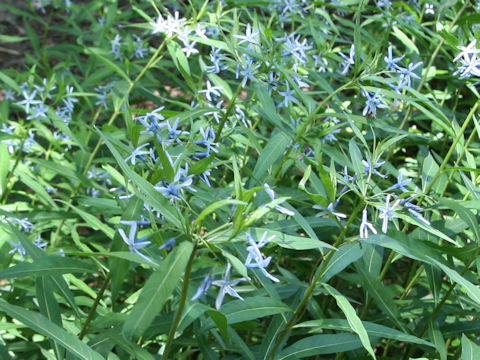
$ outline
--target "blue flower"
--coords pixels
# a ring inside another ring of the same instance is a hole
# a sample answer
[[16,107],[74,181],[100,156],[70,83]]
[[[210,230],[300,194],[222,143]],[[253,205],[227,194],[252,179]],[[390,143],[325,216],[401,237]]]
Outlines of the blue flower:
[[201,296],[204,294],[205,294],[212,284],[213,281],[215,277],[214,275],[207,275],[203,280],[201,285],[198,287],[196,292],[192,298],[190,299],[193,301],[197,300]]
[[394,202],[392,206],[390,205],[390,201],[391,195],[389,194],[388,193],[385,206],[378,206],[376,207],[380,212],[379,218],[383,219],[382,228],[383,233],[386,233],[388,230],[388,221],[393,218],[397,217],[394,213],[395,208],[399,205],[401,200],[399,199]]
[[412,179],[408,178],[404,180],[403,181],[403,176],[401,172],[400,171],[397,179],[397,183],[388,188],[387,191],[395,189],[400,189],[404,192],[409,192],[407,191],[409,190],[404,187],[412,182]]
[[267,272],[266,268],[269,264],[272,258],[271,256],[264,259],[264,255],[261,253],[260,249],[271,241],[275,236],[271,236],[270,238],[266,239],[267,232],[264,233],[261,239],[257,244],[253,238],[248,232],[246,235],[248,240],[250,244],[247,248],[248,254],[244,265],[248,268],[256,268],[260,269],[263,274],[270,279],[275,282],[281,281]]
[[146,237],[136,240],[137,227],[143,225],[147,225],[151,222],[146,221],[124,220],[119,221],[121,224],[130,226],[130,230],[127,238],[125,231],[121,228],[118,230],[123,240],[129,247],[130,253],[135,253],[147,261],[153,264],[153,261],[145,255],[138,250],[147,246],[152,242],[148,241],[145,241]]
[[362,213],[362,220],[359,231],[360,233],[360,238],[368,238],[368,232],[369,228],[374,234],[377,234],[377,231],[372,224],[368,222],[368,217],[367,208],[365,207]]
[[159,247],[159,251],[160,250],[166,249],[167,251],[171,251],[175,244],[176,243],[175,238],[171,238],[168,240]]
[[220,287],[219,292],[216,299],[216,307],[217,311],[221,306],[224,298],[227,293],[232,296],[237,298],[243,301],[244,299],[232,288],[240,282],[250,280],[242,277],[237,279],[231,280],[230,279],[231,264],[228,262],[224,277],[220,280],[213,281],[212,284],[216,286]]
[[[284,214],[290,216],[294,216],[295,214],[295,212],[279,205],[275,205],[275,209]],[[270,197],[271,201],[274,201],[275,199],[275,192],[270,188],[268,184],[265,183],[264,186],[266,192],[269,197]]]

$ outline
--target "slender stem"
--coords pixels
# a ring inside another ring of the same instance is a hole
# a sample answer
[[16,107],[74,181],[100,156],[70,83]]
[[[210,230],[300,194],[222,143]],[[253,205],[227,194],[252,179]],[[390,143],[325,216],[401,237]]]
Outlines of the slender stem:
[[427,186],[425,190],[425,194],[419,199],[418,204],[420,207],[420,204],[428,193],[430,192],[433,186],[439,178],[443,172],[455,149],[458,143],[462,137],[471,121],[475,112],[480,104],[480,99],[474,105],[470,111],[455,139],[450,147],[434,177]]
[[88,329],[88,327],[94,316],[97,308],[109,283],[110,283],[110,280],[111,276],[109,271],[106,276],[103,284],[102,287],[98,293],[96,298],[90,310],[86,320],[79,335],[79,339],[82,340],[84,336],[85,336]]
[[[429,71],[433,64],[439,52],[445,43],[445,39],[441,38],[437,46],[431,56],[428,63],[420,82],[419,86],[417,87],[417,91],[420,92],[425,84]],[[453,28],[469,4],[467,0],[451,23],[447,31],[450,33],[452,28]],[[406,123],[409,118],[413,108],[413,106],[409,105],[402,121],[399,127],[400,131],[405,127]],[[393,146],[386,159],[388,161],[393,154]],[[398,136],[399,134],[395,135]]]
[[[321,268],[315,267],[312,273],[317,275],[311,277],[313,279],[307,289],[306,289],[302,299],[282,331],[280,333],[276,340],[272,351],[268,357],[269,360],[274,360],[277,351],[285,336],[302,316],[303,312],[317,285],[327,268],[329,263],[335,252],[335,250],[329,250],[325,257],[325,261],[320,264]],[[353,221],[357,219],[357,215],[363,206],[362,204],[358,204],[353,210],[351,215],[342,231],[339,235],[333,247],[337,247],[343,242],[349,227]]]
[[243,88],[240,84],[237,88],[234,94],[233,94],[226,112],[225,113],[219,125],[217,133],[214,142],[218,142],[221,136],[221,133],[224,127],[228,117],[234,107],[236,98],[237,98]]
[[352,80],[341,86],[336,89],[323,100],[319,104],[303,123],[300,129],[296,134],[294,139],[291,144],[286,151],[279,164],[273,173],[273,177],[276,178],[281,170],[284,163],[288,158],[290,153],[294,147],[295,144],[311,125],[315,119],[317,114],[325,105],[329,101],[335,96],[339,93],[351,86],[354,80]]
[[171,326],[168,336],[165,348],[161,360],[167,360],[170,351],[172,346],[177,328],[180,322],[183,311],[185,306],[190,278],[192,268],[196,253],[197,242],[195,241],[189,260],[186,267],[182,289],[180,301],[175,318]]
[[[168,39],[165,38],[148,62],[132,83],[131,81],[124,97],[120,101],[117,108],[115,109],[108,122],[107,125],[113,124],[128,96],[132,91],[135,86],[148,70],[153,66],[160,60],[162,51],[165,46]],[[93,163],[93,161],[103,143],[101,137],[97,142],[94,148],[89,157],[86,165],[83,172],[83,175],[86,175]],[[65,222],[65,219],[62,219],[59,224],[55,232],[55,234],[51,243],[51,247],[55,247],[57,242],[60,235],[61,230]],[[80,188],[80,184],[76,186],[70,195],[65,208],[66,210],[73,202],[73,200]]]

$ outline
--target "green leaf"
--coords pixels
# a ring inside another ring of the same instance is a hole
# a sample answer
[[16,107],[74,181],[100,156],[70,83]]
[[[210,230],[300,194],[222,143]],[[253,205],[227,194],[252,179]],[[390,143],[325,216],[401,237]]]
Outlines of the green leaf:
[[464,207],[457,202],[453,200],[443,198],[438,201],[440,205],[443,205],[455,211],[458,215],[469,227],[472,231],[476,242],[480,244],[480,232],[477,219],[475,215],[468,209]]
[[400,30],[397,26],[393,26],[393,35],[402,42],[405,46],[418,55],[419,51],[417,47],[412,40],[409,39],[405,33]]
[[[417,337],[383,325],[377,324],[371,322],[363,321],[363,324],[369,336],[373,337],[397,340],[401,342],[406,342],[434,347],[435,345],[427,341]],[[323,332],[323,329],[341,331],[350,331],[350,326],[347,320],[339,319],[320,319],[303,322],[295,326],[297,328],[303,328],[301,327],[309,328],[313,331]]]
[[334,254],[331,258],[326,267],[320,279],[321,282],[328,282],[332,277],[340,272],[344,269],[349,265],[357,260],[362,257],[365,250],[358,242],[342,245]]
[[32,276],[33,277],[55,275],[70,273],[92,273],[98,270],[95,266],[87,262],[75,259],[52,255],[39,258],[35,260],[32,263],[24,262],[8,268],[0,272],[0,279],[8,279]]
[[127,74],[115,63],[110,60],[102,55],[105,51],[104,49],[97,48],[91,47],[87,47],[86,46],[85,51],[87,54],[91,54],[98,58],[100,61],[113,71],[120,75],[122,77],[131,85],[131,81]]
[[227,342],[228,340],[228,332],[227,319],[226,317],[222,312],[214,310],[210,310],[206,312],[216,325],[222,336]]
[[75,336],[69,333],[65,330],[52,322],[44,316],[39,313],[21,308],[17,306],[9,304],[3,301],[0,301],[0,310],[4,312],[9,316],[23,323],[34,331],[51,339],[59,344],[79,359],[90,360],[103,360],[104,358],[97,352],[93,350],[85,343],[80,340]]
[[376,357],[372,347],[366,330],[362,322],[356,313],[353,307],[346,298],[339,292],[328,284],[325,283],[321,285],[328,291],[330,295],[334,297],[336,301],[338,306],[346,316],[349,325],[352,331],[358,335],[363,346],[374,359],[376,359]]
[[200,227],[202,223],[204,218],[208,215],[214,212],[218,209],[224,206],[229,205],[245,205],[249,204],[243,201],[232,199],[225,199],[215,202],[208,206],[200,213],[195,221],[196,227]]
[[12,79],[4,73],[0,71],[0,80],[6,84],[12,89],[16,91],[18,93],[22,93],[23,91],[17,83]]
[[335,248],[327,243],[308,237],[303,237],[291,235],[277,231],[269,229],[263,228],[250,228],[247,232],[251,233],[254,238],[261,238],[266,230],[269,236],[274,235],[275,237],[271,241],[284,248],[296,250],[325,249],[331,249],[335,250]]
[[446,273],[447,276],[453,281],[464,288],[468,297],[475,301],[476,303],[480,305],[480,289],[469,281],[462,277],[459,273],[440,262],[436,260],[429,256],[425,256],[428,259]]
[[480,346],[479,346],[475,343],[469,340],[467,336],[464,335],[466,334],[462,334],[462,338],[461,342],[462,346],[461,360],[476,360],[480,359]]
[[15,36],[7,35],[0,35],[0,42],[6,43],[10,43],[21,42],[29,39],[26,37]]
[[282,350],[276,360],[293,360],[308,357],[312,358],[313,356],[323,354],[331,354],[342,353],[362,347],[362,343],[356,335],[341,333],[336,334],[329,334],[306,337],[296,342],[292,345]]
[[[62,320],[61,316],[60,307],[54,296],[54,286],[52,282],[48,277],[41,276],[36,279],[36,296],[38,301],[40,312],[50,320],[58,326],[62,327]],[[65,351],[56,341],[50,340],[52,344],[52,348],[54,349],[57,359],[63,359]]]
[[260,154],[255,166],[253,173],[254,180],[258,180],[259,184],[263,184],[267,173],[270,167],[281,158],[291,140],[292,139],[282,132],[278,131],[272,137],[268,143],[263,149]]
[[389,288],[381,282],[377,276],[373,276],[365,270],[363,266],[359,265],[356,268],[361,278],[363,285],[368,292],[370,296],[374,299],[377,306],[381,310],[394,321],[394,322],[401,330],[405,332],[404,327],[400,320],[400,314],[396,304],[393,299],[394,296],[391,292]]
[[123,328],[123,334],[129,339],[135,336],[141,336],[161,310],[175,288],[180,282],[181,277],[184,271],[191,252],[193,248],[193,244],[189,242],[183,242],[172,251],[160,265],[156,271],[149,277],[144,286],[138,300],[125,322]]
[[10,154],[9,156],[7,145],[3,143],[0,143],[0,160],[1,158],[0,165],[0,196],[5,192],[7,185],[7,177],[9,169],[10,159]]
[[70,207],[85,221],[87,225],[93,228],[93,229],[102,231],[109,239],[113,239],[115,234],[115,230],[105,224],[95,216],[87,212],[82,210],[75,206],[65,201],[56,200]]
[[[76,303],[72,293],[65,280],[61,275],[51,275],[50,278],[55,286],[58,292],[61,294],[74,310],[77,316],[81,318],[81,314]],[[9,230],[21,243],[25,249],[28,255],[32,257],[32,259],[37,260],[47,256],[47,254],[36,246],[22,233],[12,225],[11,225]]]
[[178,228],[181,228],[181,221],[179,220],[181,216],[176,208],[170,204],[168,202],[160,193],[155,190],[152,184],[131,169],[114,146],[112,142],[113,139],[100,131],[99,132],[101,136],[114,156],[118,164],[122,170],[132,181],[135,186],[135,194],[156,210],[160,212],[166,219]]
[[437,321],[432,321],[431,319],[428,323],[428,332],[430,336],[432,342],[435,346],[435,348],[440,356],[440,360],[447,360],[447,353],[445,341],[439,328],[439,325]]
[[222,313],[226,316],[228,324],[231,325],[237,323],[260,318],[280,313],[292,311],[288,306],[279,300],[273,299],[269,297],[251,297],[244,300],[237,300],[231,301],[223,305],[221,308]]

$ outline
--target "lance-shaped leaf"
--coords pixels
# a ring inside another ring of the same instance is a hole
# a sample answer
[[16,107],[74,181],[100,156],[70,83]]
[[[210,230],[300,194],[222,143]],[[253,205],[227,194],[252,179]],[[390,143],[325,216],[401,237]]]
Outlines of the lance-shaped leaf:
[[139,297],[138,301],[133,308],[123,327],[123,333],[127,338],[131,338],[135,336],[141,336],[161,310],[175,288],[179,283],[187,263],[193,247],[192,243],[187,242],[183,242],[169,254],[147,281]]
[[0,310],[24,324],[34,331],[47,337],[59,344],[73,354],[76,358],[86,360],[103,360],[104,358],[97,352],[93,350],[85,343],[80,340],[76,337],[54,323],[44,316],[39,313],[32,311],[0,301]]
[[24,277],[30,277],[56,275],[71,273],[91,273],[97,271],[97,268],[92,264],[81,260],[51,255],[39,258],[30,263],[28,262],[24,262],[8,268],[0,272],[0,279],[8,279]]

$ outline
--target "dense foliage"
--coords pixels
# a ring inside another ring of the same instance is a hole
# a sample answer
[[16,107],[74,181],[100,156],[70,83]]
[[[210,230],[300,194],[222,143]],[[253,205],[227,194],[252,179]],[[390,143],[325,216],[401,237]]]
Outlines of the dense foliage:
[[480,125],[478,121],[480,57],[476,41],[480,34],[478,4],[455,0],[438,2],[338,0],[326,2],[303,0],[78,1],[38,0],[0,5],[0,109],[0,358],[5,359],[226,359],[375,358],[379,359],[446,358],[480,359],[479,223],[480,195],[478,161]]

